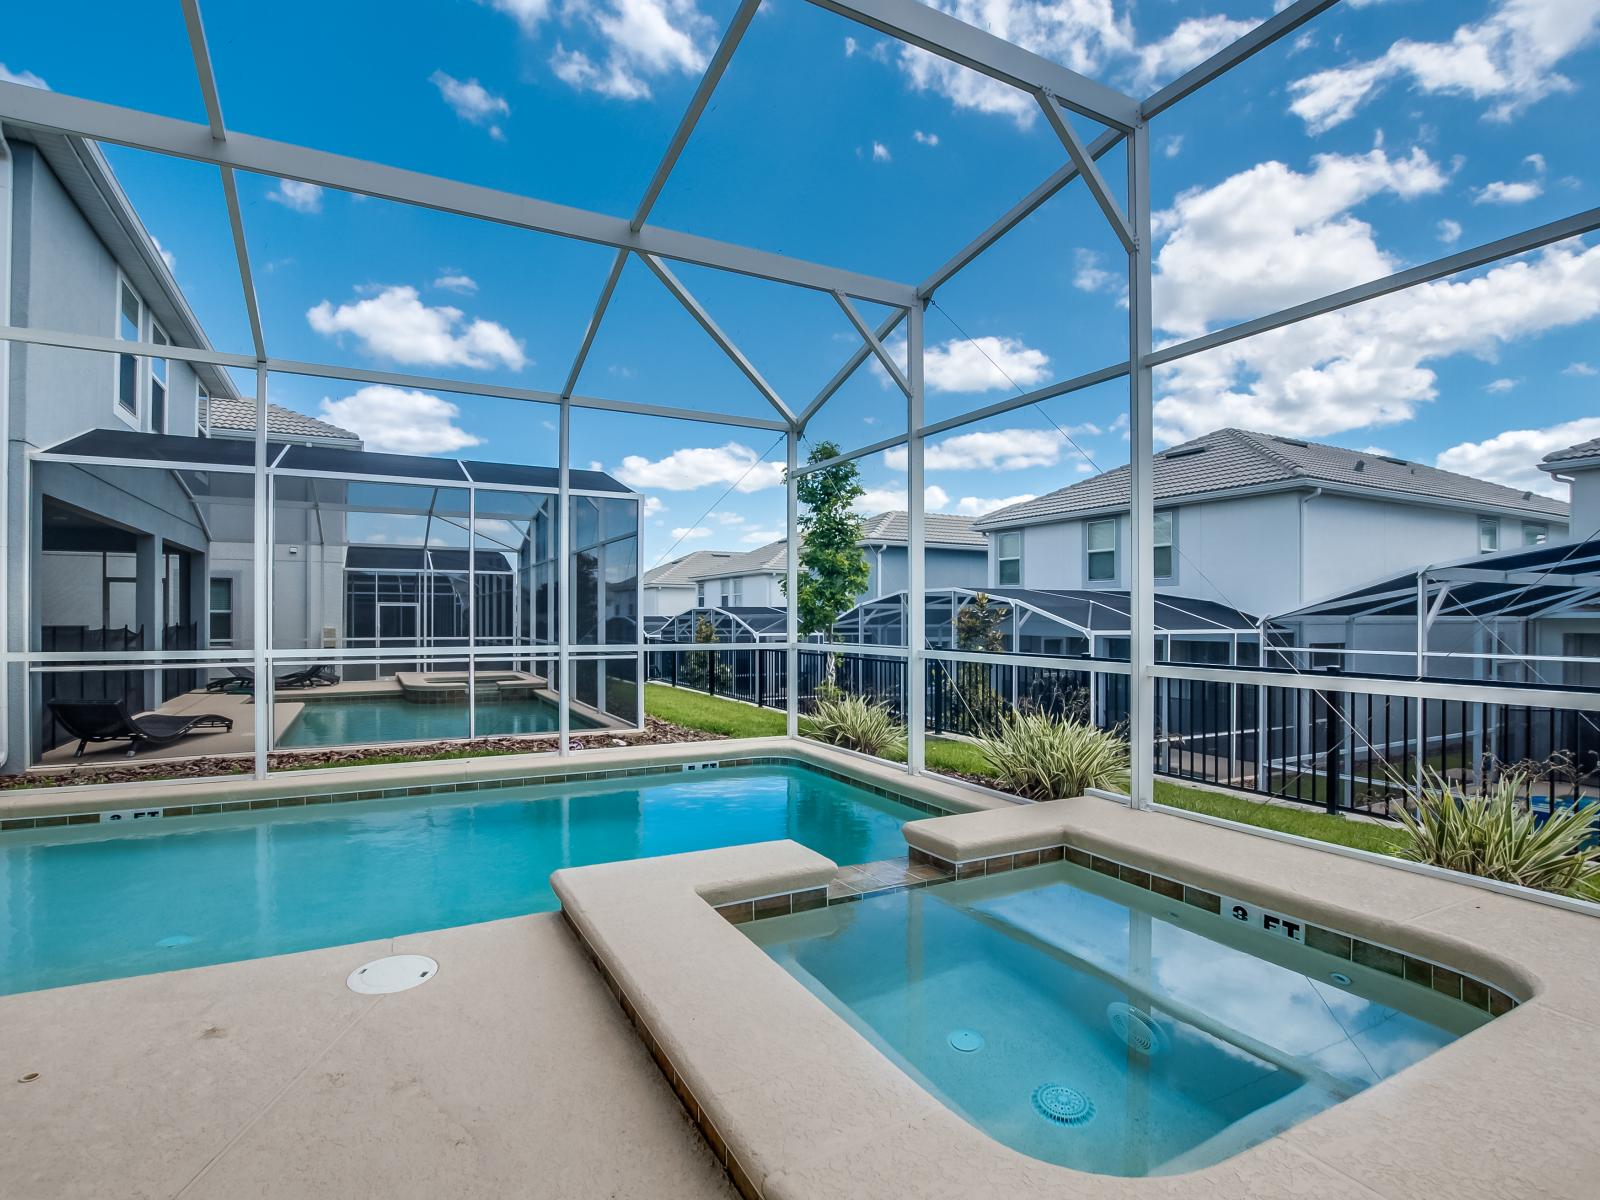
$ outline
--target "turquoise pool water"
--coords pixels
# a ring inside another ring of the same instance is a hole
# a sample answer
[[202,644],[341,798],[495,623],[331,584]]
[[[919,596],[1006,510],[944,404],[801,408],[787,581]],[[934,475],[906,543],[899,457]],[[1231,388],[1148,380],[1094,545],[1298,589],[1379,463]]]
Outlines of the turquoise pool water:
[[561,867],[790,838],[845,864],[904,854],[900,824],[926,814],[804,768],[766,765],[490,792],[492,802],[458,803],[464,794],[268,811],[234,817],[185,817],[113,836],[70,828],[7,834],[0,849],[0,994],[284,953],[556,909],[547,877]]
[[1180,1173],[1220,1161],[1399,1071],[1489,1019],[1487,1015],[1421,988],[1065,863],[895,894],[740,926],[774,958],[950,1108],[994,1138],[1030,1156],[1088,1172],[1126,1176]]
[[[468,736],[468,714],[464,704],[419,704],[399,698],[351,698],[345,699],[318,699],[305,701],[302,710],[277,742],[284,749],[459,738]],[[477,735],[483,736],[553,732],[558,728],[558,707],[542,698],[511,701],[480,701],[477,708]],[[596,723],[575,712],[571,716],[571,728],[577,730],[597,728]]]

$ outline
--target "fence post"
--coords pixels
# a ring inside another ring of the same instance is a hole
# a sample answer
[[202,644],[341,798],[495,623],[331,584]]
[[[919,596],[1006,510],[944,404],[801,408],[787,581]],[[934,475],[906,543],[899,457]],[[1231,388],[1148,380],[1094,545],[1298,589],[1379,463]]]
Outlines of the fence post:
[[762,663],[765,652],[758,647],[753,653],[754,657],[754,686],[756,703],[757,707],[765,707],[765,703],[762,682]]
[[1342,693],[1317,693],[1325,712],[1324,758],[1325,776],[1325,808],[1331,814],[1337,813],[1342,789],[1342,752],[1344,741],[1342,703]]

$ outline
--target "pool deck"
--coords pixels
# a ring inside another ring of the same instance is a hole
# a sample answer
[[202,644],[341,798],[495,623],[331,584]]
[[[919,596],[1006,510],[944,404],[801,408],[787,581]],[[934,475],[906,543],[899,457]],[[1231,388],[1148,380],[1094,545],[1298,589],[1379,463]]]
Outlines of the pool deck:
[[[558,914],[539,915],[281,957],[0,997],[0,1193],[23,1200],[105,1197],[306,1200],[313,1197],[484,1198],[731,1200],[735,1193]],[[436,978],[405,993],[376,997],[356,995],[344,985],[350,970],[391,951],[429,954],[441,963]]]

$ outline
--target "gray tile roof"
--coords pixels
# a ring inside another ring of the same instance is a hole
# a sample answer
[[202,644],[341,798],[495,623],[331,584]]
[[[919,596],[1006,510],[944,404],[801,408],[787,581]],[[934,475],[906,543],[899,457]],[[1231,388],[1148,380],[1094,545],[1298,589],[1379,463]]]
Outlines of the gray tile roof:
[[740,555],[731,551],[696,550],[646,571],[643,581],[644,586],[691,586],[708,571],[716,570],[720,565]]
[[1547,454],[1541,461],[1545,464],[1558,464],[1592,458],[1600,458],[1600,436]]
[[[305,438],[332,439],[360,442],[358,435],[337,426],[269,402],[268,407],[268,434],[286,438]],[[212,397],[210,409],[210,426],[213,431],[240,432],[254,434],[256,406],[253,398]]]
[[[1371,453],[1227,427],[1157,454],[1154,465],[1154,494],[1157,501],[1256,487],[1336,485],[1386,495],[1442,500],[1565,518],[1569,507],[1554,499],[1417,463]],[[976,530],[992,530],[1052,517],[1125,507],[1129,504],[1128,466],[1122,466],[1027,502],[996,511],[975,521]]]
[[742,575],[785,572],[787,564],[787,540],[781,539],[744,553],[732,555],[720,563],[698,573],[696,579],[718,578]]
[[[975,530],[972,518],[956,515],[929,513],[924,516],[924,540],[929,545],[983,548],[987,545],[985,538]],[[904,510],[884,512],[865,519],[862,541],[877,544],[905,544],[908,538],[907,514]]]

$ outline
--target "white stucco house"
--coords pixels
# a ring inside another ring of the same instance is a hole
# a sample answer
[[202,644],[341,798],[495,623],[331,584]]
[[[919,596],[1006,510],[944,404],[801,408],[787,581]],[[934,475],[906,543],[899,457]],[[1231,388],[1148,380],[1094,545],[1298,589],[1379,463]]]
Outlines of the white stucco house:
[[1600,438],[1596,438],[1546,454],[1539,466],[1558,480],[1567,481],[1570,491],[1570,529],[1572,538],[1585,539],[1600,536]]
[[[1284,613],[1356,585],[1433,562],[1566,538],[1568,505],[1547,497],[1390,456],[1227,427],[1154,456],[1156,590],[1208,600],[1256,614]],[[1127,589],[1129,470],[1124,466],[977,519],[974,526],[988,538],[988,584],[1039,589]]]

